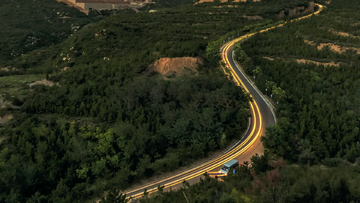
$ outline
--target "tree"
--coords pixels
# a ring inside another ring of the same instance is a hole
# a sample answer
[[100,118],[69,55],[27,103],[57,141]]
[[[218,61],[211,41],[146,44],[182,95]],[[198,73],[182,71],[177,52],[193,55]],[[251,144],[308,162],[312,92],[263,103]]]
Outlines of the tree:
[[112,189],[108,192],[108,193],[106,197],[101,198],[101,199],[100,203],[126,203],[130,202],[131,198],[126,198],[126,194],[124,194],[120,193],[120,190]]
[[285,96],[285,91],[281,89],[281,88],[274,85],[272,88],[272,92],[274,96],[274,98],[278,101],[282,100]]
[[345,156],[348,161],[354,163],[357,157],[356,151],[355,144],[352,144],[352,145],[350,149]]
[[265,154],[260,156],[261,155],[256,154],[250,158],[251,162],[251,169],[253,169],[257,175],[258,174],[265,172],[272,168],[269,165],[269,154],[265,152]]
[[219,203],[237,203],[237,202],[236,198],[231,195],[227,193],[223,193],[219,201]]
[[256,67],[253,71],[253,75],[255,76],[259,76],[261,73],[261,69],[258,67]]
[[266,81],[265,86],[267,90],[267,91],[271,92],[273,87],[276,86],[276,83],[272,81]]

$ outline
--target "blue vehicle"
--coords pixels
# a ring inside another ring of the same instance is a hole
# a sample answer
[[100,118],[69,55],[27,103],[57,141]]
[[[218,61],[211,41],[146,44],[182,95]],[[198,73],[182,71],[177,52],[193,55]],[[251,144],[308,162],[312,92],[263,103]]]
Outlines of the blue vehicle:
[[239,167],[239,162],[236,160],[233,159],[224,164],[220,170],[221,173],[228,174],[229,172],[233,172],[233,169],[235,169]]

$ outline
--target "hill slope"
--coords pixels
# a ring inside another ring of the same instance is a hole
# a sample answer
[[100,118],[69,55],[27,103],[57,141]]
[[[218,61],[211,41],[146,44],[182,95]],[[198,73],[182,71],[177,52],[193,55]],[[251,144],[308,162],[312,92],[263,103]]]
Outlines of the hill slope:
[[[97,23],[89,24],[62,42],[48,48],[37,49],[6,63],[17,71],[0,74],[18,74],[7,77],[12,89],[21,90],[22,96],[18,96],[19,91],[7,91],[6,98],[22,107],[3,109],[15,117],[8,124],[0,129],[6,139],[1,142],[0,165],[0,201],[9,202],[13,201],[82,202],[113,187],[123,189],[150,176],[173,170],[180,166],[185,166],[194,160],[206,156],[209,151],[225,147],[230,140],[238,137],[247,125],[249,113],[248,98],[244,93],[223,75],[219,65],[218,49],[222,41],[236,35],[274,23],[280,11],[297,4],[308,5],[305,0],[287,3],[281,1],[277,7],[266,3],[242,3],[235,7],[217,8],[218,3],[194,6],[190,5],[171,9],[162,9],[155,13],[123,13],[111,16]],[[143,75],[149,65],[162,57],[184,57],[200,57],[204,63],[198,67],[198,75],[193,77],[179,77],[170,81],[165,81],[157,74]],[[36,85],[30,88],[28,84],[34,82],[34,77],[39,77],[37,80],[47,79],[57,84],[52,86]],[[251,20],[244,16],[261,15],[263,19]],[[33,75],[25,80],[21,75]]]

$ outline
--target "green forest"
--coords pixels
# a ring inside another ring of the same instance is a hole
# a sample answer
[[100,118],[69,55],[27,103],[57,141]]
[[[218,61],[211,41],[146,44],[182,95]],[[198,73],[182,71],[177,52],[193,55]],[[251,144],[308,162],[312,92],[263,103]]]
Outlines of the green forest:
[[[255,81],[258,87],[267,95],[273,95],[274,101],[278,102],[277,109],[277,114],[279,121],[275,126],[268,129],[267,134],[263,139],[263,144],[269,151],[295,163],[314,164],[326,158],[343,158],[353,163],[360,154],[360,135],[359,128],[360,115],[359,66],[360,52],[356,51],[360,46],[359,27],[354,25],[355,21],[360,21],[359,9],[354,4],[340,7],[341,1],[333,1],[322,15],[289,24],[266,33],[259,34],[239,45],[237,51],[239,56],[245,53],[248,57],[239,57],[248,73],[256,77]],[[282,89],[285,93],[280,96],[275,90]],[[299,63],[300,59],[309,61],[305,63]]]
[[[275,105],[278,120],[275,126],[267,128],[265,136],[261,138],[265,149],[265,154],[261,156],[252,156],[251,162],[243,164],[235,173],[226,177],[221,181],[205,176],[200,183],[190,186],[185,181],[181,190],[166,192],[160,192],[155,196],[147,195],[138,202],[269,202],[360,202],[360,191],[358,185],[360,175],[360,144],[359,123],[360,119],[359,102],[360,96],[359,85],[359,40],[360,4],[356,1],[348,1],[335,0],[328,2],[319,2],[327,7],[321,14],[301,21],[297,21],[265,33],[258,34],[238,44],[235,50],[237,58],[249,76],[254,76],[254,81],[261,91],[270,98]],[[112,191],[108,195],[110,200],[116,199],[111,197]]]
[[[220,203],[255,203],[259,202],[270,203],[287,202],[285,203],[296,202],[300,203],[307,202],[320,202],[327,203],[350,202],[360,202],[360,194],[358,184],[360,180],[359,171],[360,166],[352,164],[342,159],[328,159],[323,161],[321,165],[306,165],[288,164],[281,158],[277,160],[265,153],[263,156],[253,156],[251,159],[251,165],[247,163],[242,164],[235,174],[230,174],[219,181],[220,178],[212,178],[205,174],[200,182],[193,185],[191,185],[185,181],[180,189],[166,192],[160,190],[156,195],[150,195],[146,194],[141,200],[134,200],[141,203],[193,202]],[[127,202],[121,200],[121,197],[115,195],[118,191],[113,190],[109,192],[106,200],[100,202]]]
[[57,3],[56,1],[34,0],[29,1],[11,0],[2,0],[0,3],[0,19],[2,28],[0,32],[0,62],[2,65],[9,60],[13,60],[21,55],[42,47],[48,47],[63,41],[78,30],[85,25],[97,21],[96,17],[87,16],[74,8],[65,7],[63,3]]
[[[7,104],[0,109],[0,117],[12,115],[12,120],[0,124],[0,202],[85,202],[100,196],[109,189],[124,189],[149,177],[171,171],[207,156],[209,152],[227,147],[228,143],[234,139],[238,139],[247,126],[249,114],[249,96],[225,76],[219,66],[220,57],[218,51],[221,44],[235,37],[273,24],[281,20],[291,19],[296,16],[278,16],[280,12],[299,6],[309,6],[307,1],[299,0],[290,2],[281,0],[267,0],[255,3],[212,3],[193,5],[181,0],[177,4],[165,5],[167,1],[160,1],[156,13],[149,13],[146,7],[139,13],[127,10],[115,12],[109,11],[91,11],[88,16],[62,3],[42,0],[26,1],[8,0],[0,2],[0,19],[7,28],[0,32],[1,39],[0,102]],[[147,73],[148,66],[162,57],[199,57],[203,62],[192,75],[165,79],[157,73]],[[39,80],[45,80],[53,85],[29,85]],[[253,20],[247,16],[259,16]]]
[[[325,10],[318,16],[290,23],[270,31],[256,35],[236,45],[235,53],[238,61],[260,89],[276,107],[277,124],[266,129],[266,134],[261,140],[265,148],[265,154],[251,157],[251,162],[245,163],[234,173],[226,177],[221,181],[209,177],[205,174],[201,182],[191,186],[185,182],[180,190],[165,192],[160,191],[157,195],[147,195],[138,202],[224,202],[228,203],[261,202],[360,202],[359,180],[360,176],[360,135],[359,131],[360,123],[359,59],[360,55],[359,49],[360,3],[354,0],[317,1],[326,6]],[[113,190],[108,195],[110,200],[116,200]]]

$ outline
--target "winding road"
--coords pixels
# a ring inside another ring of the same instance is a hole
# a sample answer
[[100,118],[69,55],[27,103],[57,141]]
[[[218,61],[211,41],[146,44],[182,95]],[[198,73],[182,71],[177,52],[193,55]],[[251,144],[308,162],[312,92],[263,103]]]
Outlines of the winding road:
[[[251,33],[229,42],[220,49],[222,58],[231,73],[235,82],[242,87],[244,91],[250,93],[253,99],[250,103],[250,109],[252,118],[251,123],[247,131],[241,140],[225,152],[214,159],[203,164],[181,173],[159,181],[142,186],[130,191],[125,191],[128,198],[129,197],[138,198],[143,196],[145,188],[149,194],[156,192],[159,185],[164,187],[164,191],[170,188],[174,189],[182,186],[182,182],[185,180],[191,183],[197,182],[202,175],[206,172],[214,171],[218,171],[221,165],[232,159],[237,159],[241,164],[244,161],[248,161],[252,155],[263,153],[263,147],[260,141],[260,137],[265,133],[265,128],[275,124],[276,118],[273,109],[271,105],[253,83],[248,78],[234,59],[233,49],[235,43],[255,35],[257,33]],[[323,10],[323,5],[316,4],[319,9],[315,13],[292,20],[290,22],[310,17],[319,13]],[[288,22],[259,31],[258,34],[282,26]]]

